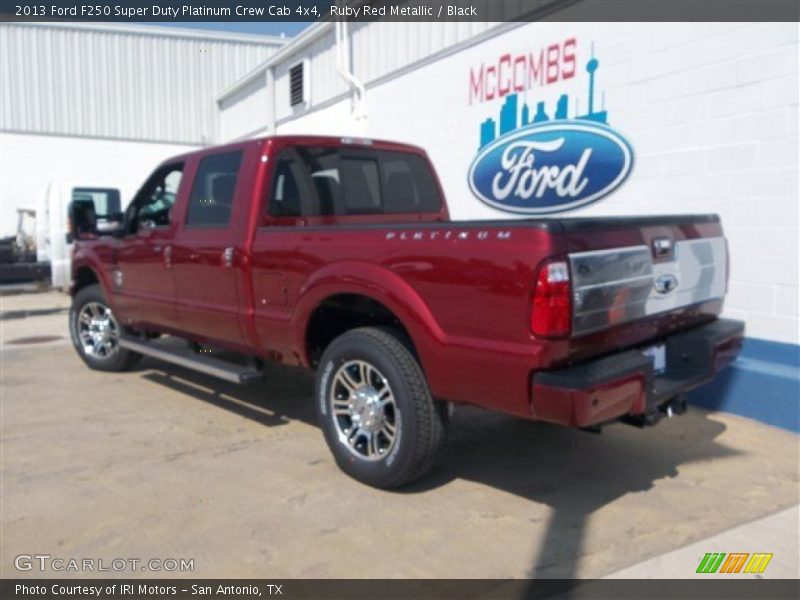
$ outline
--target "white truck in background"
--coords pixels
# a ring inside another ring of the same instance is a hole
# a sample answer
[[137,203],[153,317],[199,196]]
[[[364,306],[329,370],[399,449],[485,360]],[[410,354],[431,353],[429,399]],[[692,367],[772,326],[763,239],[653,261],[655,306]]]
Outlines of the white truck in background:
[[3,239],[3,251],[0,263],[0,284],[16,286],[50,287],[65,290],[70,286],[72,244],[69,215],[72,202],[92,202],[98,221],[98,228],[102,230],[111,217],[121,213],[136,190],[136,185],[94,180],[90,182],[70,181],[50,181],[40,192],[35,200],[35,207],[29,205],[18,210],[20,216],[16,234]]
[[94,182],[90,184],[60,181],[50,183],[40,198],[36,211],[36,240],[37,262],[47,261],[50,265],[52,288],[67,289],[70,283],[72,243],[69,220],[70,206],[73,201],[92,201],[98,218],[98,225],[107,220],[108,216],[122,212],[122,192],[117,185],[99,184]]

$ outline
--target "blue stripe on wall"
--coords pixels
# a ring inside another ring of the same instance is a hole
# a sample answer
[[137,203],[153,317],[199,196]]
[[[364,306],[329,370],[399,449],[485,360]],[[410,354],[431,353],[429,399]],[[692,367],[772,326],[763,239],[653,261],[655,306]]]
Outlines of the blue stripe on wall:
[[725,411],[757,420],[772,425],[800,433],[800,346],[751,338],[747,338],[740,357],[711,382],[691,392],[688,399],[691,403],[708,409]]

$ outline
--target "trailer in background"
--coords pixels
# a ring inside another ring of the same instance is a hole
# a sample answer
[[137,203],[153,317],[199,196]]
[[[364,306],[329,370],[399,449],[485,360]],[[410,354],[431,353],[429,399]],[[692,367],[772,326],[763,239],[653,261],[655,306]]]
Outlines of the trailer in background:
[[0,283],[5,287],[12,286],[16,287],[25,286],[31,289],[37,289],[49,286],[50,276],[50,265],[48,261],[38,261],[36,249],[35,230],[36,210],[28,208],[17,208],[17,226],[15,234],[0,239]]

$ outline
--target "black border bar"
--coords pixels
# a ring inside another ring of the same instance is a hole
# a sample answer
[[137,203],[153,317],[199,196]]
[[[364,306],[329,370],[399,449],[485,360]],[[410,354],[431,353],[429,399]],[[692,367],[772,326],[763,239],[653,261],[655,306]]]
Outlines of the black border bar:
[[37,21],[112,22],[234,22],[238,21],[263,22],[369,21],[428,22],[528,21],[532,20],[598,22],[712,22],[728,21],[797,22],[800,18],[800,2],[796,0],[353,0],[345,2],[334,0],[0,0],[0,20]]
[[[0,597],[6,600],[26,598],[32,599],[82,600],[88,598],[101,598],[105,600],[131,600],[146,598],[151,600],[201,598],[218,600],[222,598],[250,599],[261,598],[309,599],[323,598],[333,600],[467,599],[486,598],[490,599],[523,598],[534,600],[549,598],[608,600],[614,599],[661,600],[728,600],[749,599],[770,600],[796,600],[800,595],[800,581],[784,579],[756,579],[747,577],[724,579],[712,574],[705,579],[660,580],[656,579],[544,580],[444,579],[409,580],[393,579],[256,580],[126,579],[8,579],[0,581]],[[211,593],[196,594],[198,588],[210,589]],[[220,594],[220,587],[239,590]]]

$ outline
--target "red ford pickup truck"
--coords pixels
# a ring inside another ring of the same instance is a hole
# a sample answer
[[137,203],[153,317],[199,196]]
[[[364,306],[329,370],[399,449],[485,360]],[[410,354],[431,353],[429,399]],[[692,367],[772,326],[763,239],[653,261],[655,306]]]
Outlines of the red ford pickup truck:
[[169,158],[150,176],[127,209],[114,235],[98,235],[89,208],[75,210],[71,333],[76,351],[91,369],[123,371],[144,354],[241,384],[261,379],[265,360],[316,369],[316,409],[325,438],[341,469],[365,484],[393,488],[418,478],[432,466],[443,443],[452,405],[462,402],[526,418],[590,429],[619,420],[642,426],[685,410],[685,392],[709,380],[741,350],[743,323],[719,318],[727,285],[727,246],[717,215],[614,218],[568,218],[451,222],[440,185],[423,149],[382,141],[292,136],[251,140]]

